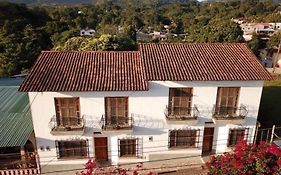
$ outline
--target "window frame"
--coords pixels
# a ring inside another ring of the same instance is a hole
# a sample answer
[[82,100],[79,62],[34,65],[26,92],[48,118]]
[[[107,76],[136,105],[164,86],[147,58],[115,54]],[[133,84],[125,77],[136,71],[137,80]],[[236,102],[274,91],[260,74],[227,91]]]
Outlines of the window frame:
[[[118,157],[121,158],[133,158],[142,157],[142,143],[140,138],[119,138],[118,141]],[[125,144],[122,144],[122,142],[125,142]],[[126,148],[122,148],[123,145]],[[131,141],[135,143],[130,143]],[[130,148],[128,147],[133,146]],[[121,152],[124,151],[126,152]]]
[[[174,149],[191,148],[197,148],[199,147],[200,129],[181,129],[177,130],[169,130],[168,141],[168,148],[170,149]],[[195,136],[193,136],[194,133],[181,133],[182,134],[186,136],[180,136],[183,137],[187,137],[185,138],[184,139],[185,143],[183,145],[179,145],[178,141],[179,139],[178,135],[180,135],[180,133],[181,132],[195,132],[195,134]],[[191,139],[191,138],[194,140],[188,140],[187,142],[187,139]],[[187,145],[184,145],[185,144]]]
[[[59,127],[60,126],[68,126],[69,124],[66,124],[67,122],[63,120],[68,119],[70,124],[70,126],[74,126],[79,125],[81,121],[78,120],[81,119],[80,114],[80,98],[78,97],[55,97],[54,100],[55,107],[56,119]],[[68,114],[67,116],[63,116],[62,113],[63,108],[64,110],[65,108]],[[71,108],[74,108],[74,114],[76,114],[72,116],[70,114],[69,116]],[[70,100],[73,99],[73,104],[71,107],[71,103]],[[63,106],[64,101],[65,99],[65,102],[66,106]],[[74,119],[76,120],[73,120]],[[74,121],[71,121],[72,120]]]
[[[216,102],[215,109],[215,114],[218,115],[237,115],[239,98],[240,96],[240,87],[218,87],[217,92]],[[226,104],[222,104],[223,98],[225,98],[224,100]],[[235,93],[231,92],[232,89]],[[222,94],[225,93],[226,93],[226,95]],[[230,98],[233,98],[231,101]],[[227,92],[222,92],[225,91]],[[228,104],[231,103],[233,104]]]
[[[55,140],[55,144],[56,148],[57,156],[58,159],[84,159],[89,158],[89,144],[88,139],[79,139],[75,140]],[[74,155],[78,153],[76,152],[80,152],[80,153],[84,152],[86,154],[84,155]],[[80,144],[81,147],[72,146],[75,144]],[[72,150],[72,155],[66,155],[70,153],[71,153]],[[65,145],[67,145],[66,147],[65,149]],[[80,150],[75,150],[78,149]],[[75,142],[77,143],[74,143]]]
[[[118,122],[124,123],[128,124],[129,122],[129,98],[124,96],[120,96],[122,97],[105,97],[105,121],[106,125],[118,124]],[[118,115],[120,108],[124,108],[122,113],[124,114],[122,115]],[[113,114],[112,109],[114,109],[115,113],[115,115],[111,115]],[[121,105],[119,103],[118,105],[120,99],[122,100]],[[112,104],[116,105],[115,106],[115,108],[112,108]],[[112,122],[115,120],[116,122]],[[115,116],[115,119],[114,118]]]
[[[168,111],[168,116],[173,115],[177,116],[184,115],[182,116],[191,115],[192,102],[193,94],[193,88],[191,87],[180,87],[176,88],[169,88],[169,94]],[[177,105],[175,101],[176,101],[177,98],[179,104]],[[179,108],[179,109],[177,113],[176,111],[175,108]],[[184,100],[187,104],[187,106],[184,105]],[[180,108],[185,108],[188,110],[182,109],[182,110]],[[186,96],[185,96],[183,92],[185,92]],[[180,93],[180,95],[177,95],[177,93]]]
[[[246,140],[244,141],[248,142],[249,132],[249,128],[230,128],[229,131],[228,136],[227,147],[232,147],[236,145],[237,145],[237,144],[241,139],[238,138],[241,137],[242,137],[241,132],[242,130],[243,134],[243,139],[241,140]],[[234,135],[231,134],[236,134]]]

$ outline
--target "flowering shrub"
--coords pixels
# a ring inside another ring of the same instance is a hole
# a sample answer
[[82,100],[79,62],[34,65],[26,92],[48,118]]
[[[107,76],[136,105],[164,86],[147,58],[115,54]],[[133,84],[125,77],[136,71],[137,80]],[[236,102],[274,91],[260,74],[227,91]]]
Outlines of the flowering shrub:
[[262,143],[260,145],[248,144],[244,141],[240,141],[233,149],[233,153],[225,153],[222,155],[217,156],[213,156],[207,166],[209,170],[209,175],[220,175],[224,174],[231,175],[277,175],[281,174],[281,149],[274,144],[270,144]]
[[[139,175],[138,171],[142,169],[143,165],[143,163],[137,163],[135,167],[130,169],[131,168],[124,168],[120,166],[101,167],[98,167],[96,161],[94,160],[88,160],[88,162],[84,165],[85,169],[85,170],[80,172],[80,175],[101,175],[99,174],[108,175],[130,175],[128,174],[135,175]],[[152,172],[150,172],[146,175],[156,175],[156,173]]]

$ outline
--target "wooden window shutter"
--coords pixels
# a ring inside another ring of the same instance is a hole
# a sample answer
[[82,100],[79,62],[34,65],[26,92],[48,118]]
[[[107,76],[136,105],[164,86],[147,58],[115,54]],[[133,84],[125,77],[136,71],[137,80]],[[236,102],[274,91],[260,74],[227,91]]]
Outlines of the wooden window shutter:
[[105,122],[105,126],[106,125],[108,124],[108,120],[107,119],[109,115],[109,109],[110,109],[109,105],[109,101],[108,97],[105,97],[105,109],[104,107],[105,111],[105,117],[104,115],[105,119],[104,118]]
[[126,106],[124,106],[125,112],[125,118],[128,118],[128,97],[124,97],[123,99],[124,103],[122,103]]
[[174,89],[170,88],[169,91],[169,95],[168,110],[168,115],[171,115],[172,114],[172,110],[171,110],[173,107],[173,103]]
[[236,88],[234,89],[235,91],[235,95],[234,93],[235,97],[234,100],[235,100],[233,104],[234,104],[236,108],[238,104],[239,95],[240,91],[240,88]]
[[61,116],[60,107],[60,102],[58,98],[54,98],[55,107],[56,117],[56,121],[58,126],[62,124],[61,119],[60,120]]
[[76,112],[78,119],[80,116],[80,104],[79,97],[75,97],[77,98],[74,98],[75,108],[76,108]]
[[217,93],[216,104],[216,108],[220,107],[221,103],[220,105],[221,100],[222,88],[220,87],[218,87]]

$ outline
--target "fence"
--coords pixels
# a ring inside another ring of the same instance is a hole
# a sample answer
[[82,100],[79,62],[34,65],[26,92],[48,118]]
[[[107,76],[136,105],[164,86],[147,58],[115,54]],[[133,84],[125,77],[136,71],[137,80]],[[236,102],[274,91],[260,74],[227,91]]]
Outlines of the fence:
[[40,174],[40,168],[39,159],[38,155],[35,155],[34,160],[31,159],[31,160],[22,161],[18,162],[10,163],[10,166],[8,166],[12,169],[5,169],[0,170],[0,175],[20,175],[33,174],[35,175]]
[[254,142],[258,144],[261,142],[271,143],[275,141],[281,140],[281,127],[277,127],[274,125],[273,124],[272,128],[258,128],[258,131],[257,129],[255,137]]

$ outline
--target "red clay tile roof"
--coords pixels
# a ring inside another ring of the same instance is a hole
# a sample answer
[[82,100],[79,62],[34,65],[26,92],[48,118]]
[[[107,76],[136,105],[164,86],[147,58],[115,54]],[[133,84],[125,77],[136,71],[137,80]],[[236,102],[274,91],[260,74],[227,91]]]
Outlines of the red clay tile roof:
[[246,44],[236,43],[221,43],[189,44],[185,43],[177,44],[168,43],[162,44],[148,43],[150,44],[140,44],[139,48],[144,64],[146,75],[146,79],[151,81],[154,80],[166,81],[164,80],[185,81],[212,81],[247,80],[265,80],[272,79],[271,75],[267,72],[259,62],[256,57],[247,46]]
[[56,92],[63,91],[139,91],[148,90],[148,84],[144,77],[143,64],[140,58],[139,52],[65,52],[45,51],[47,52],[42,52],[29,74],[20,87],[20,91],[38,92],[47,91],[52,91]]
[[171,44],[167,43],[163,44],[140,44],[139,51],[130,52],[126,51],[122,52],[60,52],[50,51],[42,52],[29,74],[19,89],[21,91],[33,92],[52,91],[56,92],[61,91],[137,91],[148,90],[148,81],[158,80],[159,81],[219,81],[245,80],[263,80],[272,79],[271,75],[262,66],[246,44],[215,43],[213,44]]

